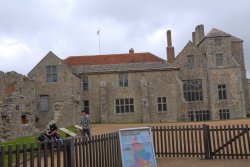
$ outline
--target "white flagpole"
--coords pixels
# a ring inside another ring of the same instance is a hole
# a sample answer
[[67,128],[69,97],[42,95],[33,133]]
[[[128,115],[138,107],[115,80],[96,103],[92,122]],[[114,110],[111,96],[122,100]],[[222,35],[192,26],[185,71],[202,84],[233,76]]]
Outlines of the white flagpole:
[[100,39],[101,41],[100,36],[100,28],[97,32],[97,34],[99,37],[99,54],[101,54],[101,46]]

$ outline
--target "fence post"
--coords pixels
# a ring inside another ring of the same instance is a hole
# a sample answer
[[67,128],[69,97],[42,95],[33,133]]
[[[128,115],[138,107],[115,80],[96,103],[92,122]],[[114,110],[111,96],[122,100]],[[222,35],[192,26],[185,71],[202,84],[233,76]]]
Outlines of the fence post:
[[117,164],[119,167],[122,166],[122,157],[121,153],[120,140],[119,132],[116,132],[117,138],[117,144],[116,142],[117,146],[117,152],[118,150],[117,158],[117,162],[118,160]]
[[4,166],[4,163],[5,151],[3,144],[0,149],[1,154],[0,155],[0,166]]
[[202,125],[203,127],[203,135],[204,145],[204,149],[205,159],[211,159],[210,150],[210,132],[209,125],[204,124]]
[[73,167],[75,166],[75,162],[74,147],[74,140],[71,136],[71,138],[69,138],[65,141],[67,141],[67,155],[68,167]]

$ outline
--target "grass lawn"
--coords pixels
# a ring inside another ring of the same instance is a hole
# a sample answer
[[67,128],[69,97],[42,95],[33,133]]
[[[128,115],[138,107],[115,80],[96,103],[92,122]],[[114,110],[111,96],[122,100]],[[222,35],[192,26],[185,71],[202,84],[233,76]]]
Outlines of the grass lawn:
[[[9,145],[12,145],[12,150],[15,151],[16,149],[16,145],[19,144],[20,144],[20,150],[24,149],[23,148],[23,145],[26,144],[27,144],[27,147],[30,148],[30,143],[34,143],[34,148],[37,148],[37,141],[36,139],[37,135],[33,135],[35,136],[30,136],[15,138],[17,139],[13,140],[2,142],[1,141],[0,146],[4,146],[5,152],[7,154],[8,154],[8,149]],[[76,129],[73,125],[67,128],[67,129],[75,133],[76,133]],[[5,166],[7,166],[8,160],[8,156],[9,155],[5,155],[4,162],[5,160]],[[60,134],[61,139],[62,138],[66,138],[66,134],[62,132]],[[14,153],[12,157],[13,161],[14,162],[15,162],[16,156]],[[22,152],[20,155],[20,160],[22,160],[23,156]],[[28,152],[28,156],[29,158],[29,154]]]
[[[36,135],[32,136],[21,137],[17,138],[17,139],[4,142],[2,142],[0,143],[1,147],[3,145],[5,147],[5,151],[8,147],[8,145],[11,145],[9,144],[13,145],[13,149],[17,148],[16,147],[16,144],[20,144],[21,145],[31,143],[36,143]],[[67,129],[75,133],[76,133],[76,129],[73,125],[67,128]],[[61,139],[62,138],[66,138],[66,134],[62,132],[60,134]]]

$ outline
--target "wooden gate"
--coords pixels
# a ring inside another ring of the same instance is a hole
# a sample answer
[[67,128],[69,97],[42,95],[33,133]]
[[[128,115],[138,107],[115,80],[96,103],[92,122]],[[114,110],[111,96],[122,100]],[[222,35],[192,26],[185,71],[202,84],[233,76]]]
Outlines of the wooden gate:
[[247,125],[243,126],[244,125],[238,126],[240,125],[234,126],[235,125],[231,126],[215,126],[217,127],[211,126],[209,130],[210,139],[208,145],[209,143],[209,150],[210,154],[209,155],[211,159],[247,159],[250,155],[250,138],[249,134],[250,129]]
[[186,126],[156,127],[152,127],[153,136],[154,142],[155,153],[157,157],[194,157],[208,159],[246,159],[250,158],[250,129],[248,125],[226,126],[211,126],[204,124],[201,126]]

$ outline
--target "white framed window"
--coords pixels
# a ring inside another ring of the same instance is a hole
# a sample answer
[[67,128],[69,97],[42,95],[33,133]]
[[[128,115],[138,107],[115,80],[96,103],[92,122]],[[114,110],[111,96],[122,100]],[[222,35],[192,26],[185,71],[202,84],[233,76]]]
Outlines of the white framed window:
[[193,111],[188,111],[188,117],[189,121],[194,121],[195,116]]
[[49,96],[47,95],[40,95],[40,111],[48,111],[49,109]]
[[128,87],[128,73],[120,73],[119,76],[119,87]]
[[196,121],[203,121],[210,120],[210,114],[209,110],[199,110],[201,111],[196,111]]
[[226,100],[227,98],[226,85],[225,84],[222,84],[218,85],[218,94],[219,100]]
[[223,58],[222,54],[216,54],[216,66],[222,66],[223,64]]
[[230,113],[229,109],[223,109],[219,110],[219,116],[221,120],[224,119],[230,119]]
[[88,76],[83,76],[82,79],[82,87],[84,91],[87,91],[89,89],[89,85]]
[[209,110],[203,110],[193,111],[189,110],[187,114],[189,122],[190,121],[206,121],[211,119],[211,112],[210,114]]
[[57,67],[55,66],[46,66],[47,72],[47,82],[57,82]]
[[157,107],[158,111],[162,112],[163,111],[167,111],[167,98],[165,97],[157,97]]
[[202,80],[183,80],[183,91],[185,100],[189,102],[196,101],[203,101],[202,84]]
[[115,107],[116,113],[129,113],[134,112],[134,102],[133,98],[125,98],[123,99],[116,99],[115,102]]
[[187,58],[187,65],[188,69],[194,69],[195,67],[195,59],[194,55],[188,55]]

